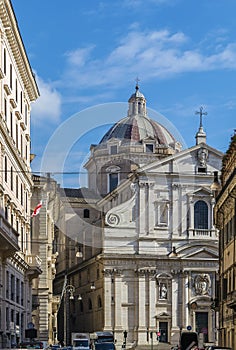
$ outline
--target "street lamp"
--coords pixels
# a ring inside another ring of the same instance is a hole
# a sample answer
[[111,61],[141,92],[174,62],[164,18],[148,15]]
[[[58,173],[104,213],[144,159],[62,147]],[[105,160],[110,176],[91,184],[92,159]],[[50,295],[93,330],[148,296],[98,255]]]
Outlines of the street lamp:
[[69,300],[74,300],[75,287],[72,285],[66,285],[64,289],[64,339],[65,345],[69,345],[70,342],[69,337],[69,333],[70,329],[69,324],[70,319],[69,314],[70,309],[69,306]]

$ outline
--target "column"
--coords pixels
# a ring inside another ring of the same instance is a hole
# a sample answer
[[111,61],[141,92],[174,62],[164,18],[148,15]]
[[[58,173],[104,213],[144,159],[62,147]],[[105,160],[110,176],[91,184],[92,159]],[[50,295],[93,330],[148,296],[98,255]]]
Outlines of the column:
[[157,310],[156,309],[157,295],[156,284],[156,280],[154,276],[152,275],[150,275],[149,284],[149,331],[157,329],[156,328],[156,318],[155,318]]
[[139,229],[140,227],[139,235],[144,235],[145,233],[145,217],[146,213],[145,206],[145,183],[140,183],[140,190],[139,207]]
[[187,307],[189,303],[189,287],[191,284],[191,277],[190,277],[188,272],[186,271],[182,274],[183,284],[183,305],[184,311],[183,316],[184,314],[183,324],[185,327],[189,325],[191,325],[191,321],[188,307]]
[[112,325],[114,321],[114,319],[113,321],[114,315],[112,315],[111,303],[112,303],[111,283],[111,278],[113,278],[110,271],[109,270],[105,270],[104,283],[104,290],[105,294],[104,301],[105,305],[104,306],[104,329],[107,331],[111,331],[113,330]]
[[123,330],[122,317],[122,312],[123,312],[121,304],[122,302],[122,279],[120,274],[117,274],[115,277],[114,284],[115,282],[115,326],[114,324],[115,328],[116,331],[120,331]]
[[149,209],[150,205],[149,200],[149,184],[147,183],[145,187],[145,203],[144,201],[145,205],[144,204],[145,212],[145,232],[146,234],[149,233]]
[[149,232],[151,231],[152,233],[155,225],[155,211],[154,204],[155,200],[154,195],[154,183],[150,183],[149,186],[149,226],[148,230]]
[[178,307],[178,289],[179,291],[178,284],[178,279],[176,275],[172,277],[172,327],[174,328],[178,328],[179,330],[179,323],[178,316],[179,312]]
[[146,284],[145,271],[139,271],[138,278],[138,344],[142,344],[146,343],[146,333],[147,329],[146,316]]

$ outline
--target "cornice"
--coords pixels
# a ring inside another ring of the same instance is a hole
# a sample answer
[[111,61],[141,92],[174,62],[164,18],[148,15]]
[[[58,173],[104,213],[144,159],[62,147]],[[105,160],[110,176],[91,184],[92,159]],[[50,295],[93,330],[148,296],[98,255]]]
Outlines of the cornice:
[[2,22],[6,37],[10,46],[13,55],[16,63],[25,88],[28,94],[30,101],[35,101],[39,96],[39,91],[36,82],[34,73],[32,71],[25,49],[20,33],[17,22],[10,0],[2,0],[0,3],[0,18]]

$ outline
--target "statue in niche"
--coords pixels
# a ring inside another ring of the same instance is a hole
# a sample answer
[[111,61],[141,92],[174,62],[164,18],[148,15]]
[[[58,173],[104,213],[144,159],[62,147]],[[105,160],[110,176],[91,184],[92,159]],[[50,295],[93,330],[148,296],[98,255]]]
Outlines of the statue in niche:
[[160,286],[160,299],[167,299],[167,285],[165,283],[161,283]]
[[200,166],[205,167],[206,165],[207,160],[208,156],[208,150],[204,148],[201,148],[198,152],[198,161]]
[[209,289],[211,285],[211,283],[210,276],[207,274],[200,274],[196,276],[194,280],[194,285],[195,291],[197,295],[204,295],[209,294]]

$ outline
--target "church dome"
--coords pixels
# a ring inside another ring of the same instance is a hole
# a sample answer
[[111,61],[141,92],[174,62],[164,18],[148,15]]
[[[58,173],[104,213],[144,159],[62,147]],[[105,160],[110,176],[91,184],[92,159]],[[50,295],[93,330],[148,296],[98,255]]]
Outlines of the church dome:
[[100,144],[108,141],[113,138],[119,139],[124,141],[137,142],[141,142],[146,139],[150,138],[155,140],[159,145],[165,145],[167,146],[176,142],[174,138],[171,134],[165,127],[153,120],[146,116],[140,116],[136,115],[131,117],[126,117],[122,119],[113,125],[103,137],[100,142]]
[[100,144],[104,143],[108,141],[113,138],[115,138],[125,142],[142,142],[143,140],[151,138],[159,145],[167,146],[172,145],[176,143],[176,141],[172,134],[162,125],[155,121],[149,118],[146,112],[146,100],[143,94],[139,90],[138,84],[136,85],[136,89],[135,93],[130,96],[129,101],[129,108],[127,117],[124,118],[114,124],[101,139]]

